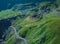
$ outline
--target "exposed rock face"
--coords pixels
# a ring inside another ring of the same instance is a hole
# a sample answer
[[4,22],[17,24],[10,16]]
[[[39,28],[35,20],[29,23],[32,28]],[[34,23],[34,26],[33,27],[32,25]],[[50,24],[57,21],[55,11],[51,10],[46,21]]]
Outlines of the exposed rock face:
[[[4,33],[5,33],[7,29],[8,31],[8,27],[11,26],[11,22],[9,20],[5,19],[1,20],[0,21],[0,39],[5,39]],[[3,38],[3,36],[4,36],[4,37]]]

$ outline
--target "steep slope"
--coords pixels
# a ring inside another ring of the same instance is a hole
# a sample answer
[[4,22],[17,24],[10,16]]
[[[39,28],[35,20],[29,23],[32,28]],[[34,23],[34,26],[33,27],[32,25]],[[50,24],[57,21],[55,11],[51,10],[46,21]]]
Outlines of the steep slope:
[[[16,6],[18,7],[14,6],[13,8],[3,11],[0,12],[0,14],[3,14],[1,15],[0,16],[0,21],[4,20],[6,20],[2,22],[5,22],[7,19],[7,21],[11,21],[9,22],[12,24],[7,27],[8,29],[7,30],[3,35],[5,36],[5,40],[3,40],[3,43],[6,44],[60,44],[60,31],[59,33],[60,29],[60,5],[58,1],[59,1],[59,0],[55,2],[53,2],[53,3],[49,1],[47,2],[42,2],[37,5],[33,7],[30,6],[32,5],[24,5],[22,4],[23,7],[27,6],[28,9],[19,10],[21,9],[19,8],[21,5]],[[6,24],[3,23],[5,27]],[[4,28],[3,26],[2,28]]]

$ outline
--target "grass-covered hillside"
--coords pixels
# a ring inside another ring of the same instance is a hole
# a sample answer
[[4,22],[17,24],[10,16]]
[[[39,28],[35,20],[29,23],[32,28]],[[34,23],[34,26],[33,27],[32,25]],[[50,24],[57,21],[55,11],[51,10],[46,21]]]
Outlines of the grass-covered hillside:
[[[60,1],[58,0],[57,0],[53,2],[47,1],[49,2],[44,1],[46,2],[42,2],[37,4],[30,4],[32,3],[26,4],[20,4],[16,5],[10,9],[4,10],[0,12],[0,32],[1,30],[0,35],[1,36],[0,39],[1,42],[0,43],[3,44],[60,44]],[[22,10],[20,9],[24,7],[26,9],[22,9]],[[35,6],[30,6],[33,5]]]

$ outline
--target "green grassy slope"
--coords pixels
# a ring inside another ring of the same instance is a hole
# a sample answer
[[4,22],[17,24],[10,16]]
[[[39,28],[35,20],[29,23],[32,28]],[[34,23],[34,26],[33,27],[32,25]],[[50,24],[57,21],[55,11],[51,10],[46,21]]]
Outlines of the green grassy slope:
[[[21,36],[22,38],[26,39],[26,41],[28,44],[60,44],[60,11],[59,10],[60,9],[60,6],[58,5],[58,7],[55,5],[55,3],[52,4],[49,2],[47,3],[47,2],[43,2],[43,3],[37,5],[35,8],[32,8],[28,11],[29,12],[28,15],[25,14],[26,15],[25,18],[24,17],[22,18],[17,15],[23,15],[23,12],[17,10],[18,11],[6,10],[6,11],[2,11],[2,12],[0,12],[0,14],[2,14],[2,15],[0,15],[0,19],[7,19],[11,17],[18,16],[16,20],[13,20],[12,25],[11,26],[14,26],[15,29],[17,30],[18,33],[19,33],[19,36]],[[17,36],[15,35],[15,33],[9,32],[9,33],[7,33],[7,38],[9,38],[6,40],[5,44],[20,44],[21,43],[21,44],[24,44],[24,41],[18,38],[16,38]],[[45,8],[44,10],[40,10],[42,7],[46,7],[47,6],[47,8]],[[35,9],[38,9],[38,12],[35,12]],[[12,35],[10,37],[8,37],[9,35]],[[51,10],[51,11],[48,11],[48,10]],[[22,27],[22,28],[19,28],[19,27]],[[57,4],[59,4],[59,2]],[[13,29],[11,29],[12,31]],[[9,12],[7,13],[7,12]],[[7,15],[7,14],[9,14]]]
[[[20,35],[25,35],[26,40],[31,44],[58,44],[56,43],[60,44],[59,40],[60,42],[60,34],[59,36],[60,32],[59,33],[60,29],[59,31],[60,27],[60,17],[51,17],[49,18],[48,14],[43,20],[31,23],[25,24],[25,26],[23,26],[23,27],[19,32]],[[15,44],[13,43],[17,41],[17,40],[14,34],[6,43],[7,44]],[[27,21],[23,22],[24,23]],[[45,18],[46,18],[46,19],[45,20]]]

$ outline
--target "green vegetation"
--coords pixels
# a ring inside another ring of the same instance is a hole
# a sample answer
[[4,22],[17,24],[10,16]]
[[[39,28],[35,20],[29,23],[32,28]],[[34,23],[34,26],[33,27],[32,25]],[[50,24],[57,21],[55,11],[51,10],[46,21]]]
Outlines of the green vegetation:
[[[56,7],[56,5],[53,4],[50,4],[50,2],[46,2],[44,3],[43,1],[41,4],[37,5],[35,8],[32,9],[32,8],[30,8],[31,10],[28,11],[29,13],[27,15],[26,14],[23,14],[23,12],[18,10],[17,11],[14,11],[11,9],[10,10],[1,11],[0,14],[2,14],[2,15],[0,15],[0,19],[8,19],[8,18],[11,18],[11,17],[18,16],[16,20],[13,20],[12,25],[11,26],[14,26],[16,30],[19,30],[17,31],[22,38],[25,38],[27,41],[28,44],[60,44],[60,12],[56,10],[60,9],[60,6]],[[16,38],[15,34],[12,33],[12,35],[9,38],[7,37],[8,39],[6,40],[5,44],[18,44],[21,43],[21,44],[24,44],[24,41],[17,38]],[[43,7],[47,6],[47,8],[44,9],[44,10],[40,10]],[[23,17],[22,18],[19,16],[18,15],[22,15],[22,16],[25,15],[25,17]],[[38,11],[36,13],[34,9],[38,9]],[[11,34],[11,32],[7,33],[7,36]],[[19,28],[17,26],[22,27],[22,28]],[[32,11],[32,10],[34,10]],[[48,11],[48,10],[50,10]],[[50,11],[51,10],[51,11]],[[39,16],[39,17],[38,16]]]

